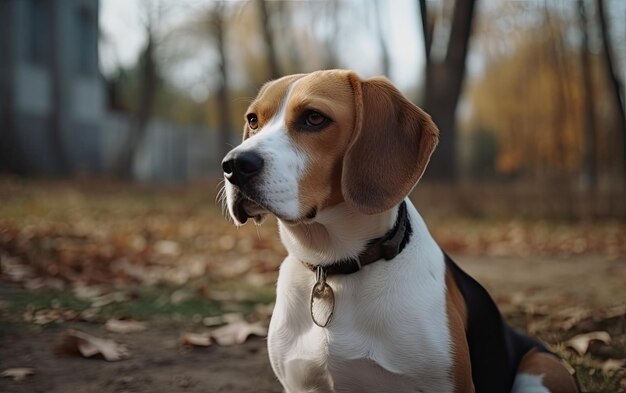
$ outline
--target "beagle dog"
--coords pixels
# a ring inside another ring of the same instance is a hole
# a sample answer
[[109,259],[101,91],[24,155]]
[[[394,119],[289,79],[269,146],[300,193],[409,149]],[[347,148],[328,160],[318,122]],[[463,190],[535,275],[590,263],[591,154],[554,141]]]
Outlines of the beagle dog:
[[384,78],[360,79],[353,71],[329,70],[288,76],[265,84],[247,111],[242,143],[227,154],[223,161],[227,210],[237,226],[252,218],[259,225],[269,213],[277,217],[280,236],[289,254],[280,267],[275,307],[269,328],[268,343],[271,366],[286,392],[433,393],[457,392],[578,393],[577,383],[558,358],[537,341],[515,331],[507,325],[486,290],[463,271],[438,247],[408,196],[424,172],[438,140],[438,131],[430,116],[410,102]]

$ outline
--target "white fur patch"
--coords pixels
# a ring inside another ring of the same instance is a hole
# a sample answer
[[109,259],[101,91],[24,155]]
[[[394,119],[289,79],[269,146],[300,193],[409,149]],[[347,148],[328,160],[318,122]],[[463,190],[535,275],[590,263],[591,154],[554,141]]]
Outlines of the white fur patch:
[[[312,323],[309,306],[310,295],[315,279],[314,273],[304,267],[300,261],[304,255],[311,255],[309,250],[298,248],[296,243],[285,239],[289,237],[289,227],[281,223],[281,233],[289,255],[281,266],[278,283],[276,304],[269,329],[268,343],[271,363],[276,374],[287,392],[361,392],[365,393],[406,392],[440,393],[454,391],[451,375],[452,359],[449,349],[451,345],[446,312],[445,267],[443,254],[428,232],[424,223],[412,205],[407,199],[408,215],[414,232],[404,251],[391,261],[382,261],[366,266],[359,272],[348,275],[329,276],[327,281],[335,293],[336,303],[333,319],[327,328],[320,328]],[[337,207],[322,211],[316,219],[324,222],[331,238],[327,252],[333,256],[336,252],[353,253],[359,248],[356,237],[360,237],[361,244],[369,238],[366,234],[388,229],[395,219],[396,209],[389,211],[377,218],[347,212],[348,206],[342,204]]]
[[511,393],[551,393],[542,383],[543,377],[542,375],[538,375],[523,373],[519,373],[516,377],[514,383]]

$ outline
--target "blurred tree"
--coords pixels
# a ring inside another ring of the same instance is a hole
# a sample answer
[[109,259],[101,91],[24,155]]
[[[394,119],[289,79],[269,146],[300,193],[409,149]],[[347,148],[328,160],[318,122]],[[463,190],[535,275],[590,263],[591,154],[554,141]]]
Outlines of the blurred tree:
[[269,79],[278,79],[281,75],[279,64],[275,47],[275,42],[270,19],[270,14],[272,13],[269,8],[269,3],[265,0],[256,0],[260,20],[260,24],[264,41],[266,48],[266,52],[269,74]]
[[300,53],[300,47],[298,41],[297,42],[299,32],[294,23],[293,4],[295,3],[288,1],[278,1],[276,11],[279,17],[279,22],[275,29],[279,31],[279,37],[281,37],[283,42],[282,45],[285,49],[285,60],[287,60],[286,68],[287,70],[286,74],[301,73],[303,70],[302,59]]
[[217,104],[218,132],[219,155],[220,159],[226,155],[230,149],[230,136],[233,129],[230,110],[228,61],[226,39],[226,11],[224,2],[220,1],[215,3],[209,14],[209,21],[210,29],[217,51],[217,61],[219,73],[218,84],[216,95]]
[[478,129],[469,135],[470,155],[468,160],[469,164],[469,173],[472,178],[479,179],[484,179],[493,178],[495,175],[495,162],[498,150],[498,142],[496,137],[493,132]]
[[578,6],[580,29],[582,33],[582,39],[580,51],[582,82],[582,87],[581,114],[583,118],[582,126],[583,130],[583,149],[584,153],[583,162],[583,186],[587,189],[591,190],[595,189],[597,182],[597,169],[595,123],[594,94],[592,84],[592,74],[590,58],[589,39],[587,11],[584,0],[578,0]]
[[[479,20],[475,37],[478,51],[484,60],[484,69],[468,86],[469,120],[463,124],[467,131],[484,130],[495,133],[498,139],[497,170],[511,175],[515,174],[538,181],[578,184],[583,177],[595,174],[596,180],[613,174],[618,160],[616,149],[615,121],[612,110],[612,92],[603,69],[601,55],[593,45],[600,42],[589,13],[580,15],[580,2],[554,3],[506,3],[490,9]],[[589,19],[581,24],[581,16]],[[588,12],[590,3],[583,4]]]
[[[454,2],[453,11],[446,21],[439,21],[443,25],[449,25],[449,32],[443,55],[437,56],[433,54],[433,41],[435,25],[435,18],[429,15],[426,5],[426,0],[419,0],[419,7],[421,11],[422,29],[425,43],[426,67],[424,109],[430,114],[440,130],[440,138],[438,147],[432,157],[428,176],[434,179],[450,181],[456,180],[457,174],[456,137],[456,110],[465,74],[465,66],[476,0],[458,0]],[[439,43],[439,47],[444,48],[443,44]]]
[[48,52],[50,61],[52,75],[51,79],[52,103],[50,134],[49,133],[51,150],[57,166],[57,174],[68,174],[69,168],[69,164],[67,154],[65,150],[64,141],[66,137],[63,132],[69,128],[69,112],[70,104],[67,97],[69,97],[67,90],[71,84],[67,68],[63,66],[64,58],[66,54],[59,46],[60,42],[58,37],[61,37],[61,8],[52,6],[48,3],[40,2],[36,7],[45,7],[44,11],[48,16],[51,29],[50,37],[48,37],[48,43],[51,47]]
[[615,71],[614,62],[615,57],[612,51],[613,45],[608,29],[606,17],[605,4],[604,0],[596,0],[596,4],[600,23],[600,28],[602,36],[602,52],[604,59],[604,64],[606,68],[606,72],[611,82],[613,104],[618,118],[617,123],[621,135],[623,147],[622,152],[622,164],[624,165],[623,174],[626,175],[626,116],[624,106],[624,96],[623,98],[624,87],[623,83]]
[[154,3],[143,2],[143,8],[146,16],[144,26],[146,34],[146,43],[139,60],[139,67],[137,99],[137,104],[134,121],[129,131],[128,136],[119,153],[113,171],[117,177],[130,179],[133,175],[133,167],[136,154],[145,136],[148,124],[153,114],[159,81],[159,70],[156,58],[156,48],[157,42],[156,33],[163,9],[160,0]]
[[547,0],[543,6],[543,17],[546,22],[546,26],[548,30],[545,56],[547,65],[552,72],[551,85],[550,89],[553,93],[553,97],[555,108],[551,130],[553,135],[554,146],[555,162],[561,175],[566,165],[565,129],[567,125],[567,108],[570,103],[568,99],[569,95],[568,90],[569,81],[571,80],[571,73],[565,58],[566,51],[560,23],[554,23],[551,13]]

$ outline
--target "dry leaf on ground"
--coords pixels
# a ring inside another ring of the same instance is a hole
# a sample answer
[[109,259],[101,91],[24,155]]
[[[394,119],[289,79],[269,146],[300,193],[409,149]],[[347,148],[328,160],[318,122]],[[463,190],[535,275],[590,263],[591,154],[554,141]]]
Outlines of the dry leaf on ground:
[[212,316],[210,317],[206,317],[202,319],[203,326],[212,327],[218,326],[224,324],[224,322],[221,316]]
[[105,329],[111,332],[125,334],[146,331],[147,327],[146,323],[138,321],[131,320],[109,319],[105,324]]
[[64,334],[61,342],[57,347],[57,353],[61,354],[70,355],[78,354],[86,358],[100,354],[106,361],[118,361],[130,357],[130,353],[126,347],[112,340],[100,338],[75,329],[69,329]]
[[212,342],[210,333],[185,333],[181,338],[181,344],[184,346],[197,346],[206,347],[210,346]]
[[205,317],[202,321],[204,326],[211,327],[215,327],[226,324],[231,324],[244,321],[244,314],[236,312],[234,313],[227,313],[217,316]]
[[250,335],[255,335],[263,337],[267,336],[267,328],[259,322],[251,324],[245,321],[238,321],[216,329],[211,332],[211,335],[215,340],[218,345],[225,346],[230,346],[244,343]]
[[250,335],[254,335],[264,337],[267,335],[267,327],[261,322],[250,323],[244,320],[242,315],[238,313],[226,314],[219,317],[211,317],[216,319],[204,322],[216,323],[228,323],[207,333],[186,333],[181,338],[181,342],[183,346],[209,346],[213,341],[221,346],[232,346],[244,343]]
[[609,359],[602,363],[601,367],[603,371],[608,372],[626,368],[626,359]]
[[566,344],[567,347],[573,349],[578,355],[582,356],[587,353],[587,351],[591,343],[595,341],[599,341],[605,344],[609,344],[611,339],[609,333],[602,331],[595,331],[588,333],[582,334],[575,336],[567,341]]
[[24,321],[31,322],[40,325],[44,325],[55,322],[61,322],[73,320],[78,317],[78,313],[74,310],[62,309],[42,309],[40,310],[28,310],[23,313],[22,317]]
[[35,374],[35,369],[31,368],[9,368],[0,373],[0,377],[7,378],[13,378],[14,381],[19,381],[23,380],[28,376]]

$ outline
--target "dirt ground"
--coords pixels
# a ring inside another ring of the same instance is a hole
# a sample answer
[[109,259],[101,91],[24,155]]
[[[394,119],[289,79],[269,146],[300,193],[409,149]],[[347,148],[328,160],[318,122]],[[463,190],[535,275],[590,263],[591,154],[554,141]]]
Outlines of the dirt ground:
[[[181,335],[213,332],[204,319],[236,314],[252,323],[266,323],[273,299],[276,270],[285,253],[272,219],[260,227],[249,225],[237,229],[225,219],[215,204],[215,184],[165,188],[100,181],[63,181],[0,178],[0,374],[8,368],[34,368],[34,374],[20,381],[0,377],[0,393],[219,392],[281,392],[269,365],[265,338],[256,337],[236,346],[182,347]],[[518,328],[538,336],[573,366],[585,391],[596,393],[626,392],[626,222],[617,219],[573,220],[489,212],[485,215],[455,200],[445,203],[439,195],[458,195],[454,192],[431,194],[421,189],[417,202],[437,242],[465,269],[490,291],[507,319]],[[77,356],[57,357],[55,349],[69,327],[119,342],[131,349],[130,359],[114,362]],[[107,331],[104,324],[112,319],[128,319],[143,322],[148,329],[139,333],[120,334]],[[485,189],[485,198],[473,198],[515,212],[518,201]],[[570,340],[580,338],[588,347],[575,353],[571,349]],[[600,335],[601,340],[588,340],[589,334]]]
[[[167,319],[151,320],[148,331],[123,335],[106,332],[101,324],[79,323],[74,322],[48,325],[44,327],[29,325],[14,326],[4,333],[1,339],[0,370],[12,367],[33,367],[36,374],[18,382],[6,378],[0,379],[0,391],[8,393],[44,392],[53,393],[81,392],[86,393],[159,392],[281,392],[280,386],[273,375],[267,359],[266,341],[262,338],[252,338],[242,345],[231,347],[183,348],[180,343],[180,335],[188,327]],[[510,304],[510,299],[522,297],[525,301],[532,302],[535,295],[544,304],[553,302],[561,307],[576,305],[616,304],[621,300],[613,296],[621,291],[626,280],[626,261],[616,261],[601,257],[545,260],[513,258],[488,258],[462,257],[456,259],[468,272],[482,281],[501,302]],[[57,357],[53,352],[64,330],[68,327],[77,328],[97,336],[112,338],[130,348],[132,355],[130,359],[118,362],[107,362],[101,359],[85,359],[78,357]],[[4,292],[21,290],[13,284],[3,283]]]
[[78,357],[57,357],[52,353],[61,336],[61,326],[46,329],[40,332],[27,330],[13,333],[3,338],[0,369],[18,366],[27,366],[35,368],[37,374],[22,381],[14,381],[6,378],[0,379],[0,391],[7,393],[100,393],[147,392],[160,393],[183,392],[281,392],[280,386],[273,375],[267,357],[266,343],[264,338],[254,338],[237,347],[182,348],[180,344],[180,328],[170,325],[153,325],[145,332],[122,335],[106,333],[101,327],[84,323],[80,324],[72,323],[62,327],[71,327],[104,337],[110,337],[121,343],[126,344],[133,353],[130,359],[118,362],[109,362],[99,359],[85,359]]

